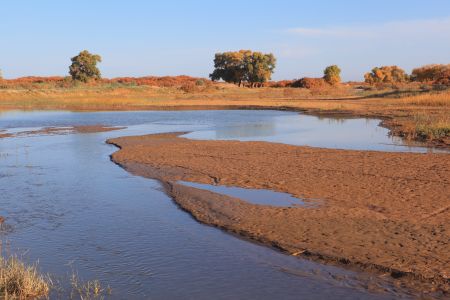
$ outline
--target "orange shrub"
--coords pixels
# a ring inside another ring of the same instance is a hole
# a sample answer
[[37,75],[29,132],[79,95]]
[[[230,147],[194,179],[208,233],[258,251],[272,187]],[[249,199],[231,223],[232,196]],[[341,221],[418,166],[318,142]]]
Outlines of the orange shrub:
[[443,64],[431,64],[433,65],[428,65],[417,68],[412,71],[412,76],[411,76],[414,81],[429,83],[436,84],[450,85],[450,64],[445,65]]
[[305,77],[295,81],[290,85],[293,87],[301,88],[314,89],[318,89],[323,88],[328,86],[327,82],[322,78],[311,78]]
[[294,81],[295,80],[282,80],[280,81],[272,81],[264,83],[264,86],[267,87],[281,88],[290,87]]

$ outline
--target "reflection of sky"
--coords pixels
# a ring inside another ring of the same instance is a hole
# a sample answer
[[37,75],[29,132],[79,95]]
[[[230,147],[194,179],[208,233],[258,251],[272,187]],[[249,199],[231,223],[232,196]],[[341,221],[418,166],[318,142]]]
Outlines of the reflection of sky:
[[250,124],[246,124],[242,126],[238,126],[220,127],[215,130],[214,129],[215,139],[229,139],[230,137],[239,138],[264,137],[264,136],[268,137],[276,135],[276,130],[274,122],[268,122],[266,123]]
[[215,127],[217,128],[194,132],[184,136],[194,139],[214,139],[276,142],[297,145],[305,145],[317,147],[345,149],[373,150],[386,151],[401,151],[426,152],[428,148],[420,147],[412,147],[405,145],[401,138],[388,136],[389,130],[379,126],[380,120],[358,118],[360,119],[337,119],[296,114],[291,115],[275,116],[271,119],[258,123],[242,123],[237,126]]
[[292,196],[292,195],[286,193],[282,193],[269,190],[261,189],[253,189],[236,187],[204,184],[184,181],[179,181],[180,184],[187,186],[210,191],[216,193],[238,198],[245,201],[252,203],[252,204],[277,206],[286,207],[300,205],[306,204],[301,200]]
[[401,138],[395,137],[390,137],[388,129],[378,126],[380,121],[373,119],[350,119],[309,116],[290,112],[243,110],[237,111],[155,111],[121,112],[89,112],[85,113],[52,111],[22,112],[5,112],[0,115],[0,129],[4,128],[11,132],[25,131],[31,128],[37,129],[41,126],[55,126],[88,125],[101,124],[113,126],[125,126],[129,128],[109,134],[114,136],[127,135],[138,135],[161,132],[186,131],[195,131],[184,136],[195,139],[261,141],[276,142],[290,144],[329,148],[388,151],[402,151],[425,152],[431,150],[416,144],[407,146]]

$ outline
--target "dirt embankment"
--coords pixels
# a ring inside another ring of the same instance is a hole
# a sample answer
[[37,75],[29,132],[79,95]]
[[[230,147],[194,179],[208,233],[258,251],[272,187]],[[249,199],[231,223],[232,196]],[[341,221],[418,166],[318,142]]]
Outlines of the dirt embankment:
[[[169,193],[182,208],[189,212],[198,220],[278,248],[293,254],[327,262],[343,264],[386,272],[405,281],[413,280],[422,283],[425,289],[449,291],[450,261],[450,193],[450,160],[447,154],[388,153],[382,152],[325,149],[259,142],[217,141],[197,141],[181,138],[176,134],[162,134],[137,137],[116,138],[109,141],[122,149],[112,155],[112,160],[135,174],[161,180]],[[322,205],[317,208],[263,206],[177,184],[178,180],[272,190],[289,193],[300,198],[322,199]]]

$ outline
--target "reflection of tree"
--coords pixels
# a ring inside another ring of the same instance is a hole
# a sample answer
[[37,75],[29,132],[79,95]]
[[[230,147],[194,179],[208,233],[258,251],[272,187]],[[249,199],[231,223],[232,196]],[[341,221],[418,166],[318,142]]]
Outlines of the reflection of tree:
[[348,118],[336,116],[331,117],[329,116],[318,116],[317,118],[321,121],[325,121],[329,124],[331,125],[334,124],[344,124]]
[[233,126],[217,128],[215,131],[216,139],[237,138],[241,138],[259,136],[271,136],[276,133],[275,124],[273,123],[259,123],[255,124],[246,124],[239,126]]

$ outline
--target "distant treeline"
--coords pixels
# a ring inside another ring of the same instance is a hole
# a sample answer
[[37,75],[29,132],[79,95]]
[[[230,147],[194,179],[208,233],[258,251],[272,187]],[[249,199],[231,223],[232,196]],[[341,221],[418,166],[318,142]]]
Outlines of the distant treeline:
[[[265,53],[248,50],[239,50],[220,53],[215,54],[213,72],[209,75],[212,81],[217,81],[221,80],[241,86],[254,87],[283,87],[318,88],[338,85],[341,81],[341,69],[336,65],[329,66],[324,71],[323,78],[311,78],[305,77],[300,79],[279,81],[275,82],[270,81],[276,66],[276,57],[271,53]],[[17,87],[25,88],[44,84],[60,87],[67,87],[74,86],[78,82],[94,85],[100,83],[131,85],[143,85],[163,87],[185,86],[187,90],[191,86],[200,86],[209,85],[213,82],[206,79],[186,76],[172,76],[158,77],[152,76],[135,78],[131,77],[125,77],[110,79],[102,79],[100,71],[96,64],[102,61],[101,56],[84,50],[71,59],[69,70],[70,77],[26,77],[10,80],[4,80],[0,70],[0,88]],[[443,85],[450,86],[450,64],[431,64],[414,69],[411,74],[407,74],[404,70],[397,66],[386,66],[376,67],[364,75],[365,83],[370,85],[391,84],[399,84],[413,82],[417,82],[435,85]]]

